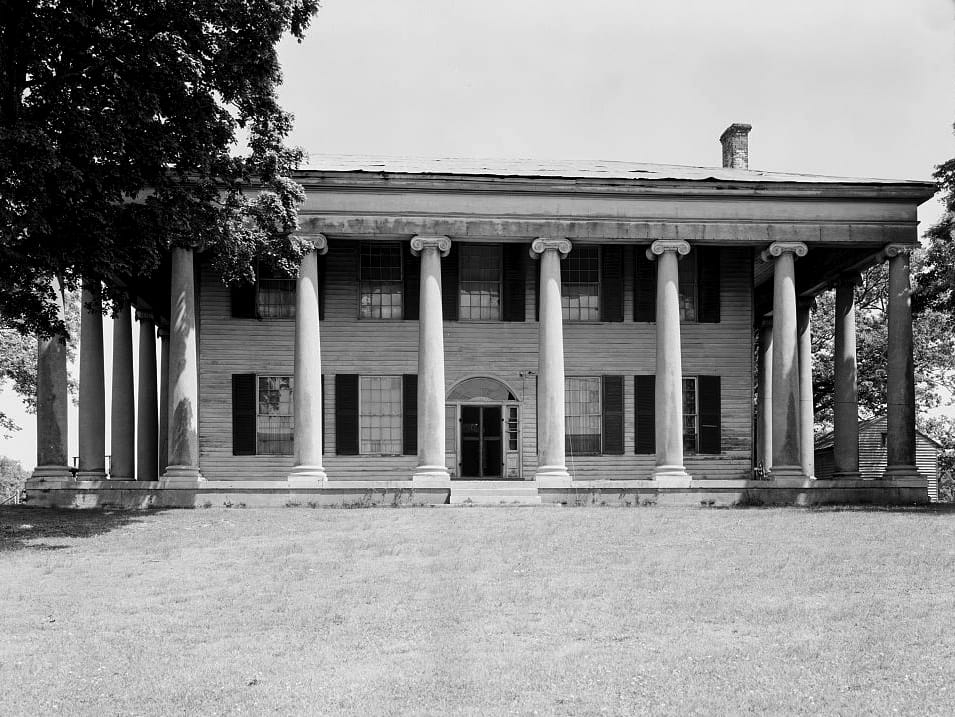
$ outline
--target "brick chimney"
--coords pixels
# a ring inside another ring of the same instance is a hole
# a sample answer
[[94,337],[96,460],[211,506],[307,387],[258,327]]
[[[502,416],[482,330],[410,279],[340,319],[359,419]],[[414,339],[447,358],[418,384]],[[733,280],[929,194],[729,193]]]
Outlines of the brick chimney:
[[748,124],[733,123],[720,135],[720,141],[722,145],[722,164],[723,168],[748,169],[748,136],[752,126]]

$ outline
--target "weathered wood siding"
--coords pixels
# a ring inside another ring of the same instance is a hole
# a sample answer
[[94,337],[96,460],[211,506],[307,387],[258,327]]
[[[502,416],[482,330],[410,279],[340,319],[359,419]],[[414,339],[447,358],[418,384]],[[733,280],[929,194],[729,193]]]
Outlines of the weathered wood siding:
[[[294,326],[293,320],[231,319],[229,290],[205,272],[203,276],[200,345],[200,464],[207,479],[284,479],[293,463],[292,456],[232,456],[231,374],[292,375]],[[398,479],[408,477],[417,460],[414,456],[335,456],[335,407],[334,374],[398,375],[417,372],[418,321],[356,321],[358,309],[357,242],[332,241],[326,261],[325,316],[321,326],[322,360],[325,379],[326,469],[330,479]],[[751,475],[752,419],[752,250],[744,247],[720,251],[720,266],[701,269],[721,272],[721,323],[682,325],[683,375],[717,375],[721,376],[722,455],[686,456],[687,469],[696,478],[743,478]],[[578,479],[649,478],[654,462],[653,455],[635,455],[633,376],[655,371],[655,324],[633,322],[633,252],[646,250],[643,246],[625,246],[624,322],[564,323],[565,369],[567,376],[624,375],[624,455],[568,457],[567,469]],[[467,377],[490,376],[507,384],[520,402],[522,475],[532,480],[536,466],[536,387],[538,327],[535,317],[537,261],[526,261],[525,322],[445,322],[445,370],[448,389]]]

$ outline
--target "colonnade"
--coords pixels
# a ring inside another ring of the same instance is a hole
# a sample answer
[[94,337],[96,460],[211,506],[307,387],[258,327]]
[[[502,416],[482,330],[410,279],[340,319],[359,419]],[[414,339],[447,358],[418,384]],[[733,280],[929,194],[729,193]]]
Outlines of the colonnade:
[[[126,308],[114,317],[111,479],[201,481],[198,453],[198,367],[193,252],[185,247],[173,249],[169,324],[158,329],[161,345],[159,395],[156,390],[155,321],[151,313],[136,311],[140,322],[139,405],[134,417],[131,314]],[[758,357],[758,458],[777,477],[807,477],[813,474],[811,359],[809,307],[796,301],[795,259],[808,253],[805,243],[775,241],[762,255],[774,264],[772,321],[761,324]],[[647,251],[648,259],[657,260],[655,424],[656,462],[652,477],[663,487],[689,486],[690,477],[684,466],[678,260],[692,251],[686,240],[656,240]],[[452,241],[446,236],[415,236],[410,247],[421,263],[417,402],[418,460],[412,476],[415,481],[449,480],[445,459],[445,381],[440,257],[448,255]],[[564,368],[560,262],[574,249],[569,239],[540,237],[531,243],[530,256],[539,261],[540,293],[538,391],[538,481],[569,480],[565,455]],[[322,457],[322,383],[317,256],[328,249],[324,235],[311,236],[314,248],[302,260],[297,281],[294,370],[294,465],[288,479],[292,482],[326,481]],[[908,247],[890,244],[883,253],[890,263],[888,390],[888,477],[915,476],[914,390]],[[105,479],[105,410],[102,325],[99,282],[85,284],[81,324],[79,456],[78,480]],[[850,276],[837,285],[835,425],[836,478],[858,477],[858,443],[853,286]],[[38,465],[34,477],[68,480],[66,416],[66,353],[61,339],[40,341],[38,357]],[[63,311],[61,287],[55,286],[60,306]]]
[[[765,317],[759,327],[757,358],[757,460],[776,477],[814,477],[814,451],[810,303],[796,303],[794,258],[807,255],[807,245],[797,242],[776,242],[763,253],[763,260],[774,262],[774,297],[771,317]],[[909,246],[887,245],[878,259],[889,261],[887,388],[887,467],[884,478],[918,477],[915,461],[915,411]],[[854,288],[860,278],[854,273],[841,276],[836,283],[834,336],[834,479],[860,479]]]

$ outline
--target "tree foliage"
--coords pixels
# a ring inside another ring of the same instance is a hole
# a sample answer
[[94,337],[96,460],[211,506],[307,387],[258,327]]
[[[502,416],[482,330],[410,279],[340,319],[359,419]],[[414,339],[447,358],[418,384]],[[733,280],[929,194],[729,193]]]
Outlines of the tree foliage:
[[[293,269],[306,247],[292,236],[303,191],[289,176],[302,154],[285,146],[292,118],[277,105],[276,88],[281,79],[275,44],[287,32],[301,40],[319,1],[313,0],[0,0],[0,276],[0,313],[7,326],[26,333],[64,329],[56,317],[48,277],[58,275],[73,289],[82,276],[134,278],[152,275],[170,246],[190,246],[209,253],[214,267],[227,282],[251,277],[253,257],[287,270]],[[237,135],[246,132],[248,151],[238,152]]]

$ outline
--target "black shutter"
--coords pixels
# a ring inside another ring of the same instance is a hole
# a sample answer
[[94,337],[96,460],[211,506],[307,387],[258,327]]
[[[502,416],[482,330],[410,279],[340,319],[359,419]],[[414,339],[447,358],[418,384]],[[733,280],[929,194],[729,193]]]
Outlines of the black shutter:
[[449,254],[441,259],[442,303],[443,319],[447,321],[457,321],[459,316],[458,277],[458,257],[457,244],[452,242]]
[[721,381],[719,376],[698,376],[698,388],[700,419],[700,453],[707,454],[721,454]]
[[600,308],[601,321],[612,322],[623,322],[623,248],[618,245],[605,245],[601,247]]
[[359,413],[358,409],[359,393],[359,376],[355,374],[336,374],[335,379],[335,410],[336,454],[341,455],[357,455],[359,451]]
[[634,377],[635,381],[635,454],[656,454],[655,435],[655,375],[639,375]]
[[502,255],[503,266],[502,309],[502,320],[525,322],[525,261],[529,259],[526,244],[520,244],[504,244]]
[[403,271],[403,318],[407,320],[419,320],[420,286],[420,257],[414,256],[411,252],[409,243],[402,243]]
[[720,252],[719,247],[700,247],[697,259],[697,280],[699,284],[698,301],[699,299],[698,318],[700,323],[720,323],[721,279]]
[[317,262],[318,284],[317,288],[319,307],[319,320],[325,320],[325,293],[326,280],[327,254],[319,254],[317,257]]
[[606,375],[602,377],[603,438],[603,446],[602,453],[606,455],[623,455],[624,451],[623,430],[623,376]]
[[417,374],[405,374],[402,378],[402,454],[407,455],[417,455]]
[[233,455],[255,455],[256,451],[256,374],[232,374],[232,429]]
[[656,318],[656,262],[651,261],[647,258],[643,247],[639,246],[636,248],[635,271],[634,302],[634,320],[638,322],[654,322]]
[[231,287],[231,316],[234,318],[256,318],[256,289],[255,284],[243,283]]

